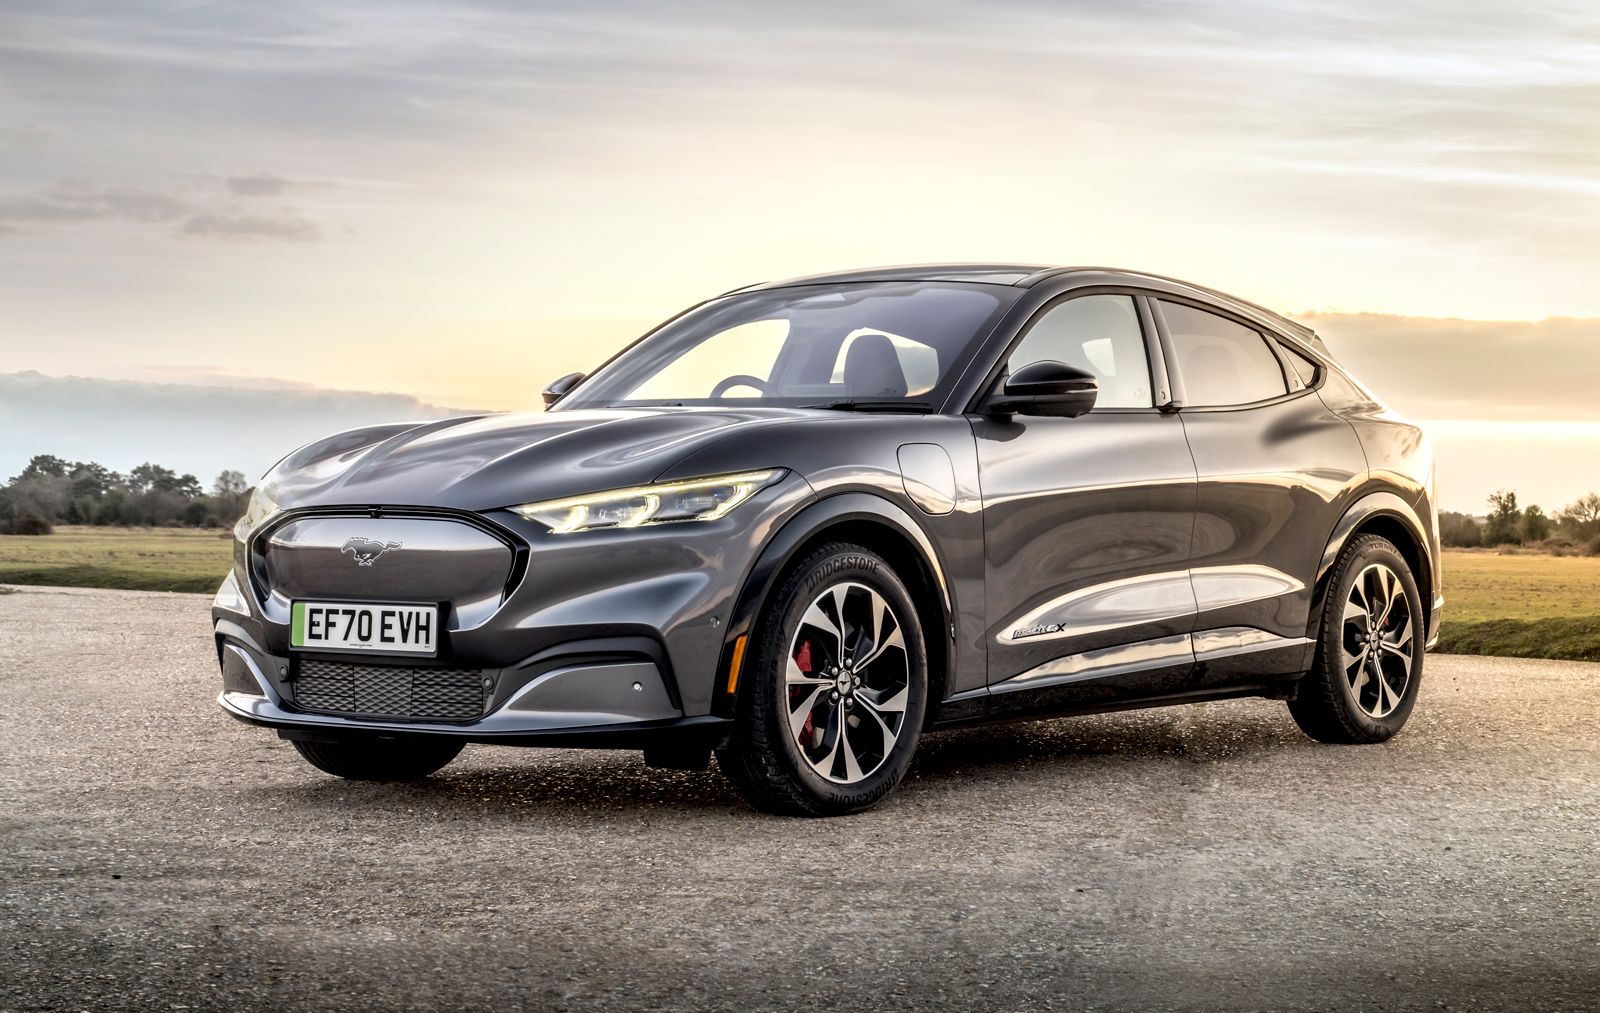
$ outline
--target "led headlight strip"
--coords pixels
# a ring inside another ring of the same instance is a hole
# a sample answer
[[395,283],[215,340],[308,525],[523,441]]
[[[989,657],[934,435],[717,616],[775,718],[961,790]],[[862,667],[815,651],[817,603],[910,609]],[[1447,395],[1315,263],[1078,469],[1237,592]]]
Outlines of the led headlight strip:
[[515,506],[509,508],[524,518],[546,525],[554,534],[617,528],[630,528],[676,522],[713,520],[724,516],[756,493],[782,476],[782,468],[635,487]]

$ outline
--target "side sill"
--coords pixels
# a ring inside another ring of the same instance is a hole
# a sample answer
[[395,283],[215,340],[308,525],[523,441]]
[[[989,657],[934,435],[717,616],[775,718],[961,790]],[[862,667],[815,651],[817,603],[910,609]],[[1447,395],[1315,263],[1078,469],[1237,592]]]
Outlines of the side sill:
[[1289,699],[1302,675],[1294,675],[1261,682],[1125,700],[1059,705],[1031,710],[1011,711],[995,714],[987,709],[989,698],[968,698],[964,704],[946,705],[937,721],[928,727],[930,731],[994,724],[1011,724],[1064,717],[1119,712],[1238,698],[1263,697],[1270,699]]

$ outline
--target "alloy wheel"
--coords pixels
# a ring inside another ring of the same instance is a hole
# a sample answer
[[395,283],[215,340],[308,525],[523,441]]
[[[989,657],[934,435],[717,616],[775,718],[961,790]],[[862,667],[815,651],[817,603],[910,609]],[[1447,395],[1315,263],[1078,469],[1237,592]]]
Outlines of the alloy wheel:
[[1373,563],[1362,570],[1352,584],[1344,610],[1342,634],[1343,671],[1357,707],[1370,718],[1379,719],[1390,716],[1404,698],[1414,670],[1415,624],[1411,604],[1398,573],[1383,563]]
[[790,733],[803,758],[818,775],[836,784],[855,784],[874,774],[887,760],[903,731],[910,689],[910,663],[900,619],[881,593],[860,582],[835,583],[818,594],[801,616],[786,659],[786,698]]

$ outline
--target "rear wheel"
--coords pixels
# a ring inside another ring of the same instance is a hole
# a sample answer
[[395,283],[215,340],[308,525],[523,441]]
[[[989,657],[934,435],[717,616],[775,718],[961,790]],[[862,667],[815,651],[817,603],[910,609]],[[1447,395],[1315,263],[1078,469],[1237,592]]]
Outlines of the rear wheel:
[[448,765],[464,748],[463,744],[447,739],[416,737],[404,739],[356,739],[334,742],[293,740],[292,745],[306,761],[324,772],[347,779],[385,781],[414,780],[424,778]]
[[1301,682],[1289,710],[1302,730],[1319,741],[1339,743],[1369,743],[1385,741],[1399,731],[1413,710],[1422,674],[1426,620],[1417,586],[1408,564],[1392,543],[1378,535],[1363,535],[1346,547],[1330,582],[1313,669]]
[[718,752],[718,764],[753,805],[766,811],[797,815],[839,815],[868,808],[890,792],[904,776],[920,735],[927,697],[927,653],[913,603],[902,581],[881,557],[855,544],[831,543],[811,553],[790,571],[752,632],[751,656],[741,675],[741,692],[734,734],[728,746]]

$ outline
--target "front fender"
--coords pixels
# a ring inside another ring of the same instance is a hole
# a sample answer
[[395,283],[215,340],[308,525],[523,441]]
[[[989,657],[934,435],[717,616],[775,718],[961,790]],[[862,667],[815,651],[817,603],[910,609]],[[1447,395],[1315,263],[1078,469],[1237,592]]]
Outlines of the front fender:
[[[712,712],[724,716],[732,716],[736,696],[729,688],[729,676],[736,642],[748,636],[782,574],[806,545],[832,528],[863,521],[888,527],[913,547],[937,591],[941,622],[938,630],[949,631],[954,610],[946,569],[928,535],[907,511],[887,500],[867,492],[846,492],[821,499],[798,512],[769,539],[749,571],[729,622],[718,669],[720,691]],[[952,660],[955,652],[947,649],[939,654]],[[948,661],[944,684],[948,685]]]

